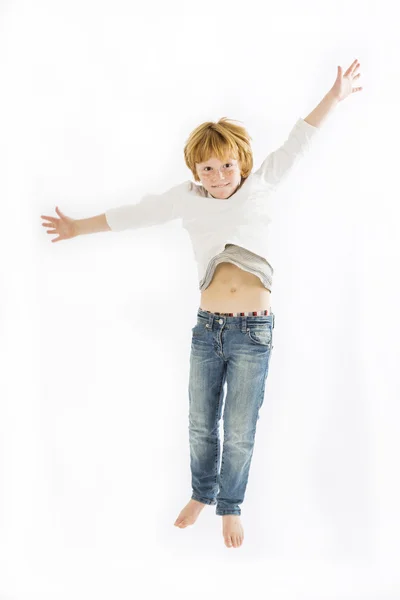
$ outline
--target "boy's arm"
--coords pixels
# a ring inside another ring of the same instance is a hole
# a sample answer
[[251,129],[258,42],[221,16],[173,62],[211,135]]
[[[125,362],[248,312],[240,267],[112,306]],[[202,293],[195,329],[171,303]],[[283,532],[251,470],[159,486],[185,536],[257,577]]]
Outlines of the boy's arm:
[[315,127],[320,127],[322,123],[331,112],[337,105],[339,101],[336,95],[331,91],[325,95],[321,101],[317,106],[304,120],[311,125]]
[[82,219],[78,219],[74,221],[74,224],[76,235],[80,235],[93,233],[106,231],[110,231],[111,229],[108,224],[104,213],[90,218]]
[[108,209],[105,213],[106,220],[111,230],[117,232],[129,229],[137,229],[156,225],[160,225],[180,217],[182,197],[190,184],[190,181],[186,181],[168,189],[164,192],[160,194],[146,194],[141,197],[139,201],[133,204],[125,204]]
[[264,181],[274,187],[278,186],[290,173],[301,159],[305,156],[309,149],[313,139],[318,134],[319,129],[306,121],[305,119],[299,118],[283,144],[277,149],[269,154],[262,163],[259,169],[255,170],[255,174],[260,175]]
[[188,182],[184,182],[169,189],[165,192],[160,194],[145,194],[136,204],[126,204],[108,209],[105,213],[92,217],[84,219],[78,219],[74,221],[75,234],[80,235],[106,231],[112,231],[116,232],[128,229],[135,229],[162,224],[166,222],[179,217],[179,202],[182,192],[188,188]]

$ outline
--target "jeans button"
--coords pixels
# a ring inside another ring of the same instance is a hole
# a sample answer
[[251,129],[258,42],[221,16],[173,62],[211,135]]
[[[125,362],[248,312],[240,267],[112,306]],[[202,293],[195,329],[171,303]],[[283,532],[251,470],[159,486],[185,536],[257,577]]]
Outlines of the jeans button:
[[219,324],[222,324],[223,323],[223,319],[219,319]]

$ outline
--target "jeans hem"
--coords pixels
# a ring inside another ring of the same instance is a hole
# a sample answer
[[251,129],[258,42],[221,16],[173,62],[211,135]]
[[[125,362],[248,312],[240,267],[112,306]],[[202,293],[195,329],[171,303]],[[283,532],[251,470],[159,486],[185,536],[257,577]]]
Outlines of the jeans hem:
[[209,505],[214,505],[216,504],[216,500],[214,499],[209,499],[200,497],[196,495],[192,494],[191,498],[199,502]]
[[236,511],[232,511],[228,509],[224,510],[218,509],[216,510],[216,514],[220,516],[229,515],[235,515],[240,516],[241,514],[241,512]]

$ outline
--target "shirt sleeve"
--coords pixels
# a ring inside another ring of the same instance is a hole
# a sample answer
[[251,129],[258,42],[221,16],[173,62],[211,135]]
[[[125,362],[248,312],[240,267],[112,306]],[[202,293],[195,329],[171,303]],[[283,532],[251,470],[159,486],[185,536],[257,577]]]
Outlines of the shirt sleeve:
[[187,188],[187,181],[170,188],[166,191],[160,194],[145,194],[136,204],[126,204],[106,210],[105,214],[106,220],[111,230],[117,232],[129,229],[135,229],[159,225],[178,218],[182,215],[180,210],[182,202],[183,195]]
[[319,132],[319,128],[312,126],[300,117],[290,132],[288,137],[284,143],[276,150],[270,153],[262,163],[260,167],[255,173],[261,176],[266,182],[275,186],[281,182],[291,171],[298,162],[309,150],[314,136]]

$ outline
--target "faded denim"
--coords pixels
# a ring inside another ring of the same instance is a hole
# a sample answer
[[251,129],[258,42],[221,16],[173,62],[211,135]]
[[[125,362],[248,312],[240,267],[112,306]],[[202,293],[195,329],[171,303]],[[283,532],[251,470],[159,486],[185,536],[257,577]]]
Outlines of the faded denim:
[[[192,479],[192,498],[206,504],[216,505],[216,515],[241,514],[240,505],[244,500],[254,445],[256,426],[263,401],[273,343],[274,314],[253,316],[226,316],[215,313],[209,313],[199,308],[197,315],[197,323],[192,330],[189,383],[189,424],[190,464]],[[225,381],[227,385],[223,421],[224,438],[220,471],[221,444],[219,434],[219,427],[222,414]]]

